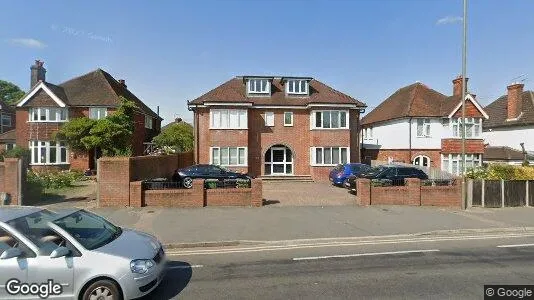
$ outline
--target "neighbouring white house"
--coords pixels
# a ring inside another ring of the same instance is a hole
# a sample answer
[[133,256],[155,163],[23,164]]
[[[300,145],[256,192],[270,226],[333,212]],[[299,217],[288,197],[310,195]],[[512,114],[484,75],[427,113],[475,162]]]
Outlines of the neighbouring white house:
[[399,162],[437,168],[452,174],[459,174],[463,168],[461,160],[462,146],[461,140],[462,128],[466,130],[466,167],[481,166],[484,149],[484,143],[482,138],[483,121],[489,117],[472,94],[467,93],[465,110],[466,114],[465,127],[461,123],[462,103],[461,99],[462,91],[462,77],[453,80],[453,96],[447,96],[434,90],[423,84],[418,82],[399,89],[364,117],[361,122],[362,132],[361,137],[362,161],[369,163],[373,160],[388,162]]
[[524,151],[515,149],[505,146],[486,146],[484,154],[484,163],[491,164],[499,164],[520,165],[527,161],[528,161],[530,165],[534,165],[534,154]]
[[515,83],[507,86],[507,94],[500,97],[484,108],[489,115],[489,119],[484,121],[483,136],[486,144],[493,147],[507,147],[518,150],[523,151],[521,144],[522,142],[527,153],[534,151],[534,92],[530,91],[523,91],[524,84],[520,83]]

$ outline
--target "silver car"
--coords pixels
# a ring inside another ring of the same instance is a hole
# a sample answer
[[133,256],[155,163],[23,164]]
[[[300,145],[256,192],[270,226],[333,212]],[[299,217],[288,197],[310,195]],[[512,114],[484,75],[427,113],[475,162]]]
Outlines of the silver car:
[[0,298],[11,299],[44,299],[89,299],[93,300],[128,299],[141,297],[149,293],[159,285],[164,275],[166,260],[161,243],[154,237],[145,233],[116,226],[99,216],[84,210],[67,210],[54,212],[36,207],[0,207]]

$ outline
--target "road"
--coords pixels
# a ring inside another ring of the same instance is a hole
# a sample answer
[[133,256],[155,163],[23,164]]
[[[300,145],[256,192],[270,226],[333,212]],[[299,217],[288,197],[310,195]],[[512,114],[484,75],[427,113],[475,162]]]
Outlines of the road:
[[494,235],[488,234],[480,236],[472,235],[468,237],[398,239],[349,242],[336,240],[299,242],[292,246],[280,246],[274,248],[270,246],[244,246],[231,248],[186,250],[169,252],[169,272],[164,282],[146,299],[484,299],[484,284],[534,284],[534,235],[510,234]]

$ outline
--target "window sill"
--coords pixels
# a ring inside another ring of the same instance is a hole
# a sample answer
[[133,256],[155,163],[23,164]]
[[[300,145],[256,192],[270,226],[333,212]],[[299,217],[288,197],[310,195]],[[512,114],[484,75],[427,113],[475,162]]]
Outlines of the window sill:
[[293,127],[293,124],[284,124],[284,127]]
[[[240,167],[248,167],[248,165],[217,165],[217,166],[225,168]],[[214,163],[209,163],[212,164]]]
[[418,138],[432,138],[432,136],[415,136]]
[[[312,164],[309,166],[316,167],[334,167],[345,163],[341,163],[337,164]],[[349,163],[351,162],[346,162]]]
[[60,121],[27,121],[27,123],[65,123],[69,121],[70,120],[64,120]]
[[248,130],[248,128],[214,128],[210,127],[209,129],[212,130]]
[[31,163],[28,165],[33,166],[59,166],[70,165],[70,163]]
[[347,127],[343,127],[345,128],[313,128],[310,130],[349,130],[349,128]]

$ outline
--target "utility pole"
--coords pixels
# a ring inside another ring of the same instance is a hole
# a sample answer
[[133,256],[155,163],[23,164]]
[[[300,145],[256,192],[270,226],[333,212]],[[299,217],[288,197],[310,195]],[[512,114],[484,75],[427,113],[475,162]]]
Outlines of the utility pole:
[[465,114],[466,82],[466,73],[467,51],[467,0],[463,0],[463,35],[462,58],[462,119],[461,123],[462,133],[462,202],[465,208],[467,208],[466,197],[466,138]]

